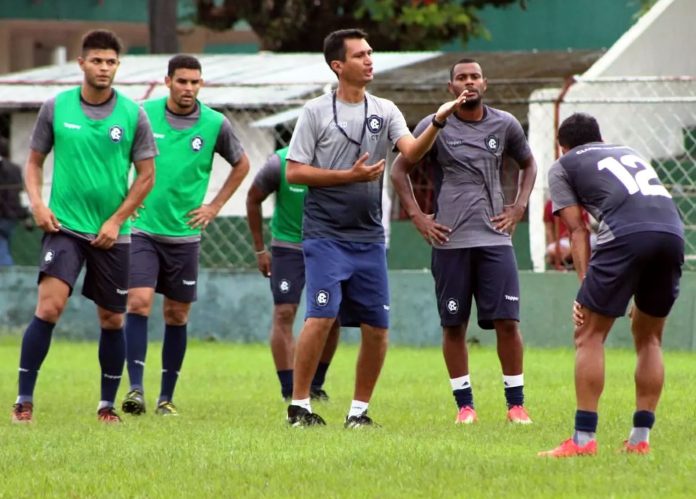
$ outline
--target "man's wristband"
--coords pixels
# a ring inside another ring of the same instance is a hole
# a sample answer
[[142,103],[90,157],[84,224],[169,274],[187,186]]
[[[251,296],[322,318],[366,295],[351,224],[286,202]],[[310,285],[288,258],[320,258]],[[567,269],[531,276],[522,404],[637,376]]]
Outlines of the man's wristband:
[[437,120],[435,115],[434,115],[431,122],[434,127],[438,129],[443,129],[446,125],[446,118],[445,121],[441,122]]
[[267,252],[268,250],[265,248],[261,249],[263,250],[255,251],[255,255],[258,256],[259,256]]

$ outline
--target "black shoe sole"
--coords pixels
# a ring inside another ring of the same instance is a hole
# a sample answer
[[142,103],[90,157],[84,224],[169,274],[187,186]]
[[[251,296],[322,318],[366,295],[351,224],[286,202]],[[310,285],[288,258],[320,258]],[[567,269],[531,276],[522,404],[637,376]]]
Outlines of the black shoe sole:
[[122,407],[123,412],[134,415],[140,415],[146,412],[145,408],[140,404],[134,401],[127,400],[123,402]]

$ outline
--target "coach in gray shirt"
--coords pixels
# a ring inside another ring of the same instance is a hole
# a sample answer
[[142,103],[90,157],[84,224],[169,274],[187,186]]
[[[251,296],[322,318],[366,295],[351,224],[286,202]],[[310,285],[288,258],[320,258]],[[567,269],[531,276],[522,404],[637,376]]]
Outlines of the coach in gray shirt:
[[[363,31],[351,29],[332,32],[324,40],[324,54],[327,63],[338,77],[337,91],[309,101],[305,106],[295,129],[287,157],[287,180],[291,183],[308,185],[309,189],[305,202],[303,234],[303,249],[305,256],[307,305],[306,320],[296,347],[292,404],[288,408],[288,423],[293,426],[324,425],[324,420],[312,411],[309,398],[311,381],[332,323],[340,315],[341,326],[360,326],[362,335],[353,401],[345,421],[347,429],[374,424],[367,414],[367,408],[386,354],[388,324],[389,300],[383,227],[381,223],[381,202],[382,178],[388,146],[394,145],[413,162],[419,160],[432,145],[439,129],[430,124],[417,140],[410,134],[402,114],[392,102],[366,93],[365,88],[373,77],[372,50]],[[440,124],[466,99],[463,94],[439,108],[435,117]]]
[[[434,166],[436,199],[434,216],[424,214],[416,202],[408,175],[416,166],[407,158],[399,156],[394,163],[391,176],[402,205],[419,231],[432,246],[432,271],[435,281],[437,303],[443,331],[443,351],[458,412],[455,423],[470,424],[477,420],[469,374],[466,332],[473,296],[476,300],[479,326],[485,329],[495,329],[508,409],[507,419],[514,423],[527,424],[532,423],[523,404],[523,347],[519,327],[519,286],[516,262],[510,235],[524,214],[536,175],[536,165],[519,122],[509,113],[483,105],[487,82],[478,63],[471,59],[460,59],[450,70],[449,92],[455,95],[465,94],[467,100],[458,107],[437,138],[427,158]],[[516,203],[505,207],[500,177],[505,154],[511,156],[522,168],[520,187]],[[416,128],[415,135],[423,134],[431,125],[434,115],[423,119]]]

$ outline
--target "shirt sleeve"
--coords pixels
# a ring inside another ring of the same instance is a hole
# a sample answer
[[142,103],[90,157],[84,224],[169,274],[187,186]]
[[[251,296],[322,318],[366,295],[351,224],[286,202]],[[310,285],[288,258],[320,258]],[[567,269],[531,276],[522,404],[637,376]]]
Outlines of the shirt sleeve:
[[279,156],[274,153],[268,159],[256,175],[253,181],[253,185],[266,195],[268,195],[279,190],[281,181],[280,177],[281,173],[281,161]]
[[314,158],[317,140],[316,127],[316,121],[312,112],[308,106],[304,106],[296,124],[290,143],[287,159],[301,163],[311,165]]
[[138,112],[138,118],[136,130],[133,143],[131,150],[131,160],[134,162],[152,158],[158,155],[158,151],[153,134],[150,122],[145,112],[141,106]]
[[562,167],[561,163],[557,161],[550,169],[548,175],[550,196],[553,203],[553,213],[555,214],[562,209],[570,206],[581,205],[570,183],[566,170]]
[[391,109],[388,133],[388,137],[392,144],[395,146],[399,139],[407,135],[411,134],[403,114],[393,102],[391,104]]
[[215,147],[215,151],[226,160],[229,164],[233,166],[237,164],[243,156],[244,152],[242,145],[234,131],[232,125],[226,117],[225,117],[220,128]]
[[517,119],[510,115],[510,117],[507,134],[506,150],[515,161],[521,163],[529,158],[532,154],[531,150],[529,146],[522,127]]
[[40,109],[31,135],[30,144],[31,149],[44,154],[48,154],[54,145],[54,139],[53,122],[54,116],[55,98],[51,98],[44,102]]

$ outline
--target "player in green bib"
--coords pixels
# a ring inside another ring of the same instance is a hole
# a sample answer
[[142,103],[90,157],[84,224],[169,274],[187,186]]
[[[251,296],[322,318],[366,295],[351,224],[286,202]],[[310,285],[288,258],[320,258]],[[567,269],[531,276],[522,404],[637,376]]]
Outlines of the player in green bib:
[[[145,412],[143,378],[147,349],[147,327],[155,292],[164,295],[163,313],[165,325],[162,354],[161,386],[155,413],[162,415],[177,415],[173,394],[186,351],[188,317],[192,302],[196,300],[201,233],[215,217],[239,186],[249,170],[249,161],[228,120],[196,99],[203,82],[200,63],[194,56],[178,55],[170,59],[165,80],[170,95],[145,102],[142,106],[150,120],[160,153],[154,189],[145,201],[134,224],[126,322],[127,365],[130,381],[130,389],[122,405],[123,411],[137,416]],[[233,167],[222,187],[209,203],[204,203],[212,170],[213,156],[217,152]]]
[[[96,303],[101,328],[99,355],[101,370],[101,399],[98,406],[98,420],[108,423],[117,423],[121,420],[114,410],[114,402],[122,374],[125,355],[123,325],[127,294],[130,238],[129,218],[152,188],[156,148],[148,120],[137,104],[111,87],[119,63],[120,41],[111,31],[95,30],[85,35],[78,63],[84,74],[83,84],[63,92],[42,104],[32,135],[29,155],[26,165],[25,183],[36,225],[44,231],[36,312],[23,337],[20,359],[18,396],[12,412],[13,422],[31,422],[33,414],[33,393],[39,369],[48,352],[54,327],[65,307],[82,267],[87,266],[82,294]],[[42,197],[43,163],[52,148],[54,153],[51,195],[49,205],[45,204]],[[128,180],[131,164],[135,165],[137,177],[130,187]]]
[[[304,260],[302,249],[302,221],[307,186],[288,183],[285,175],[287,147],[276,151],[258,172],[247,195],[247,218],[255,250],[259,270],[265,278],[269,278],[274,304],[270,341],[272,354],[281,386],[281,394],[286,401],[291,400],[293,385],[293,362],[294,348],[293,325],[305,283]],[[311,385],[310,396],[313,400],[329,400],[323,388],[326,372],[337,347],[340,327],[336,321],[329,335]],[[276,193],[275,207],[271,221],[271,247],[270,252],[265,248],[262,227],[262,203],[271,193]]]

